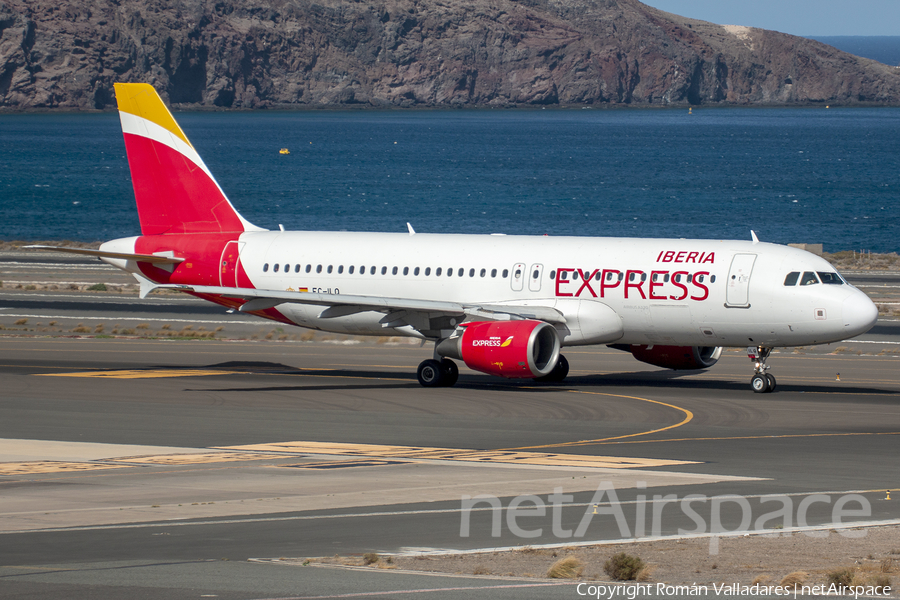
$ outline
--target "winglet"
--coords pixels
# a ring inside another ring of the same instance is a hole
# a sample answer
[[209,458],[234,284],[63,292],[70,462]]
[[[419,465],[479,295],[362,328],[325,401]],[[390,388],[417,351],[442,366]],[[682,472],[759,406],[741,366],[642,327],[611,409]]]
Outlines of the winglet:
[[753,230],[750,231],[751,235],[752,243],[755,244],[759,243],[759,240],[757,236]]
[[409,235],[415,235],[415,230],[414,230],[412,225],[408,222],[407,223],[407,224]]
[[161,286],[141,275],[136,273],[132,273],[132,274],[140,285],[139,299],[144,299],[155,289]]

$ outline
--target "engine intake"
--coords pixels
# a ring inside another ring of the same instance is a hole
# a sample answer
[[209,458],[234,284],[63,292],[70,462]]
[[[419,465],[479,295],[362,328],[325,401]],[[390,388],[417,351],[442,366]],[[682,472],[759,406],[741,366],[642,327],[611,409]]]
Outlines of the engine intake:
[[560,343],[557,331],[549,323],[533,320],[495,321],[463,323],[461,335],[443,340],[437,347],[437,354],[461,360],[471,369],[485,373],[510,378],[534,378],[548,375],[559,361]]
[[676,346],[654,345],[650,346],[644,345],[632,345],[627,348],[637,360],[656,366],[677,370],[692,370],[709,368],[717,362],[722,352],[722,347]]

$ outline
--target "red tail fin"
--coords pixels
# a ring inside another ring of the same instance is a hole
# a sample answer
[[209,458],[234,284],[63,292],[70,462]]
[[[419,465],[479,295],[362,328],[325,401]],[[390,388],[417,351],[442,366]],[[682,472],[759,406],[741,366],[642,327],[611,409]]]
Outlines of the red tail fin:
[[115,90],[141,226],[143,235],[183,233],[238,233],[250,230],[262,230],[244,219],[233,207],[152,86],[145,84],[129,84],[115,83]]

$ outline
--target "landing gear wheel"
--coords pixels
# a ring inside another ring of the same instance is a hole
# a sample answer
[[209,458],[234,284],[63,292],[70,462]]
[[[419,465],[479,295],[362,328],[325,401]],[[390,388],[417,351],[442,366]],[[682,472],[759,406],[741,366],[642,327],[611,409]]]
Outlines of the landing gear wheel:
[[459,371],[455,362],[445,358],[440,361],[440,365],[443,373],[443,377],[442,386],[447,387],[452,387],[457,382],[459,375]]
[[751,380],[751,387],[755,393],[766,393],[769,387],[769,383],[768,379],[765,374],[760,374],[758,373],[753,376]]
[[420,384],[425,387],[441,387],[445,378],[441,363],[436,360],[429,359],[421,362],[417,370],[417,377]]
[[774,391],[776,387],[776,380],[773,375],[766,373],[766,377],[768,384],[767,388],[766,393],[770,393]]
[[550,373],[544,376],[536,378],[535,381],[542,382],[549,382],[553,383],[562,382],[568,374],[569,370],[569,364],[566,358],[562,355],[560,355],[556,365]]

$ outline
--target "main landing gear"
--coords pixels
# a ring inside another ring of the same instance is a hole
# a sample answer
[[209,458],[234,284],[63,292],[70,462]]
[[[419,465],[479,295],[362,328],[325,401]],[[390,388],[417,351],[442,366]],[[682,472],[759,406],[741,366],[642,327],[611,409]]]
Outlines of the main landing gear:
[[771,348],[761,347],[748,347],[747,352],[749,357],[754,363],[755,373],[751,380],[751,387],[755,393],[769,393],[774,391],[776,387],[776,382],[775,377],[767,372],[770,367],[766,363],[771,352]]
[[439,361],[434,359],[429,359],[421,362],[417,370],[417,377],[420,384],[425,387],[450,387],[454,385],[458,379],[459,373],[456,363],[449,359],[445,358]]

